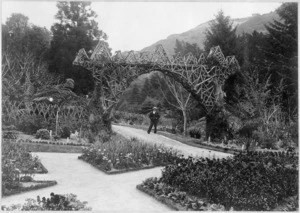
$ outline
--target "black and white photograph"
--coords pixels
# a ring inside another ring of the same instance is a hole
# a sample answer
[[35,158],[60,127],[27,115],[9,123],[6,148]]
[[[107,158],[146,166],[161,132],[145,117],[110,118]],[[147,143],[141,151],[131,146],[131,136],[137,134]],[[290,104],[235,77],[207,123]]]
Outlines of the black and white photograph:
[[1,110],[1,211],[83,211],[106,212],[228,211],[299,211],[298,80],[298,1],[126,1],[29,1],[1,0]]

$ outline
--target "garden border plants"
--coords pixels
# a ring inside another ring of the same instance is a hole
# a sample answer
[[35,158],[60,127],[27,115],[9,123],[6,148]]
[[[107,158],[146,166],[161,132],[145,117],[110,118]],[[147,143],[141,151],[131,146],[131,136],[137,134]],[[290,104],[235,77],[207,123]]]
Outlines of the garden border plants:
[[[253,211],[270,210],[274,209],[285,200],[298,194],[298,157],[293,153],[275,153],[253,152],[239,153],[234,158],[222,159],[207,159],[201,158],[197,159],[190,157],[187,159],[179,159],[173,164],[167,166],[163,169],[161,178],[148,178],[141,184],[137,186],[138,189],[154,197],[167,205],[174,205],[169,199],[180,203],[183,207],[188,206],[195,210],[201,210],[197,199],[203,199],[215,206],[216,204],[225,206],[226,210],[233,209],[239,211],[249,210]],[[294,202],[294,210],[299,204]],[[178,210],[177,203],[173,208]],[[196,197],[196,199],[190,199],[189,196]]]
[[2,197],[5,197],[10,196],[15,194],[19,194],[24,192],[40,189],[45,188],[56,185],[57,183],[57,181],[53,181],[49,180],[47,181],[31,181],[28,183],[46,183],[44,184],[38,184],[33,186],[27,187],[23,187],[13,190],[8,191],[10,192],[2,192]]
[[120,174],[129,172],[133,172],[136,171],[150,169],[158,167],[156,166],[149,166],[138,168],[133,168],[118,170],[114,169],[110,170],[104,170],[106,169],[94,163],[91,163],[81,158],[81,156],[78,156],[78,159],[90,164],[91,165],[96,168],[105,173],[109,175]]
[[161,145],[139,142],[135,137],[129,140],[122,136],[118,134],[112,136],[111,141],[104,143],[98,142],[94,144],[89,147],[82,147],[82,155],[77,158],[88,163],[107,174],[117,174],[153,168],[168,165],[166,164],[173,163],[179,156],[179,152],[170,148],[165,147]]
[[25,142],[26,143],[45,144],[54,145],[73,146],[89,146],[89,144],[81,143],[65,143],[52,141],[46,140],[39,140],[41,141],[37,140],[23,139],[3,139],[6,140],[13,142],[17,142],[21,143]]

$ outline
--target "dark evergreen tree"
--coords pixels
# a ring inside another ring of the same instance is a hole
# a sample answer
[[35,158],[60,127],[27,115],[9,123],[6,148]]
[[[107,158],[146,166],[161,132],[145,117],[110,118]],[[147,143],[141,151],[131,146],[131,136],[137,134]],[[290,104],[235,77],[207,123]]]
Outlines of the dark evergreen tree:
[[225,16],[222,10],[217,15],[215,20],[211,21],[210,25],[210,29],[206,32],[206,39],[204,45],[204,49],[207,54],[210,51],[211,47],[218,46],[222,49],[222,51],[225,56],[234,55],[235,55],[236,51],[236,42],[237,38],[235,32],[236,34],[236,27],[233,27],[233,24],[229,16]]
[[[52,26],[51,30],[53,34],[53,39],[51,43],[51,48],[49,54],[49,68],[51,72],[60,73],[66,78],[71,78],[75,80],[75,91],[86,94],[86,91],[92,91],[94,86],[92,78],[87,71],[82,68],[78,68],[75,70],[72,63],[79,49],[83,48],[87,50],[92,50],[100,39],[106,39],[107,37],[105,33],[98,28],[98,23],[94,20],[97,16],[95,12],[91,8],[91,2],[73,1],[75,2],[58,2],[57,5],[58,11],[55,17],[59,21]],[[80,85],[78,83],[78,79],[81,79]],[[85,79],[85,84],[82,79]]]
[[269,72],[272,77],[273,88],[275,89],[282,79],[284,79],[285,89],[282,95],[284,108],[288,111],[292,111],[296,112],[298,97],[297,98],[298,90],[298,2],[290,2],[288,3],[283,3],[276,11],[282,20],[278,21],[274,20],[274,22],[266,26],[268,33],[267,39],[268,45],[264,47],[265,54],[268,61]]

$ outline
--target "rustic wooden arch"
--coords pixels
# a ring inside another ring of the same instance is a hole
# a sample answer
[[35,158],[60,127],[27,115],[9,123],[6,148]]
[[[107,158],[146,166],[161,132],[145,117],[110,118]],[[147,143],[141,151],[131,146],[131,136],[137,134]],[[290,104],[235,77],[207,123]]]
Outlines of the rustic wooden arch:
[[101,95],[103,104],[107,110],[111,108],[118,102],[119,98],[134,79],[143,74],[155,71],[159,71],[168,76],[174,79],[181,84],[206,111],[207,113],[211,112],[220,94],[220,90],[228,76],[240,69],[238,62],[234,56],[224,56],[219,46],[211,48],[210,52],[206,57],[202,53],[198,59],[191,54],[183,56],[179,54],[172,57],[168,56],[162,45],[156,46],[155,50],[151,52],[136,52],[132,51],[125,53],[119,51],[112,56],[106,43],[100,40],[90,57],[89,57],[84,49],[80,49],[73,63],[75,65],[81,66],[90,71],[91,71],[96,83],[101,85],[97,88],[102,88]]

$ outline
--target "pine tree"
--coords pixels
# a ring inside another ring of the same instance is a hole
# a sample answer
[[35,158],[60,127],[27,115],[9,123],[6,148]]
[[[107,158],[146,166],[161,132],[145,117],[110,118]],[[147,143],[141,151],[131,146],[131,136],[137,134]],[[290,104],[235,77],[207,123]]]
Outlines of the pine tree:
[[268,45],[264,49],[266,57],[268,61],[269,71],[272,76],[271,80],[275,89],[282,79],[284,79],[285,85],[286,87],[282,95],[283,99],[283,105],[289,112],[292,108],[296,109],[297,105],[298,75],[298,3],[295,2],[291,3],[283,3],[276,11],[279,15],[281,17],[281,21],[275,21],[266,26],[268,33],[267,39]]
[[235,55],[236,47],[236,42],[237,38],[235,33],[236,31],[236,27],[233,27],[233,23],[230,18],[229,16],[225,16],[222,10],[221,10],[216,17],[216,19],[212,21],[210,25],[210,29],[206,32],[206,39],[204,45],[205,52],[207,53],[209,52],[211,47],[218,46],[222,49],[222,51],[225,56],[234,55]]

